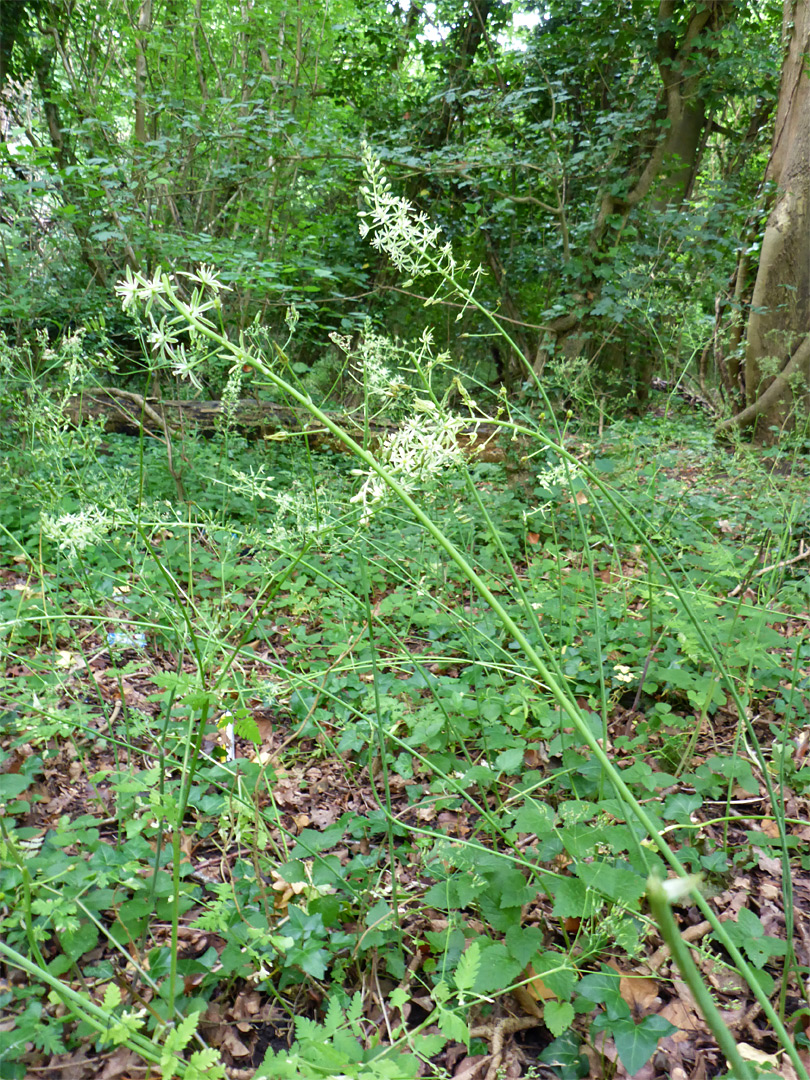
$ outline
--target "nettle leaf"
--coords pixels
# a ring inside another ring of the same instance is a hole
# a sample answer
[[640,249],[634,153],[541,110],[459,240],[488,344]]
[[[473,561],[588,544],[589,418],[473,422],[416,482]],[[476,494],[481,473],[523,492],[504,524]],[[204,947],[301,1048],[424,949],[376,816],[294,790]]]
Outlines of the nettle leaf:
[[533,900],[536,895],[536,888],[528,884],[520,870],[513,868],[501,870],[497,877],[490,876],[490,888],[486,891],[491,895],[496,894],[500,896],[500,908],[507,908],[520,906]]
[[484,947],[481,952],[478,970],[474,985],[475,993],[484,994],[504,991],[518,979],[525,965],[511,955],[507,947],[502,943],[493,943]]
[[546,951],[535,956],[532,960],[532,967],[537,977],[541,979],[544,985],[561,1000],[566,1000],[570,999],[577,984],[578,973],[566,956],[550,951]]
[[601,904],[593,894],[589,894],[584,883],[576,878],[568,877],[559,877],[554,879],[546,878],[548,890],[553,898],[553,914],[560,919],[590,917]]
[[98,941],[99,932],[94,924],[90,922],[83,922],[74,930],[63,930],[59,936],[59,941],[63,951],[73,962],[95,947]]
[[524,752],[523,747],[516,747],[511,749],[505,750],[498,755],[495,763],[497,768],[502,772],[508,774],[514,774],[522,770],[523,766]]
[[524,966],[543,949],[543,933],[537,926],[524,927],[520,926],[513,926],[508,929],[505,936],[505,942],[511,955]]
[[545,1002],[543,1009],[543,1020],[545,1025],[554,1037],[558,1037],[570,1027],[575,1017],[573,1006],[567,1002],[559,1002],[552,999]]
[[515,827],[519,833],[533,834],[539,837],[549,836],[553,833],[555,818],[554,811],[544,803],[539,803],[532,799],[527,798],[525,803],[517,812],[515,819]]
[[575,873],[586,885],[612,900],[632,909],[637,909],[639,899],[646,889],[645,879],[628,868],[613,866],[603,862],[595,863],[578,863],[575,868]]

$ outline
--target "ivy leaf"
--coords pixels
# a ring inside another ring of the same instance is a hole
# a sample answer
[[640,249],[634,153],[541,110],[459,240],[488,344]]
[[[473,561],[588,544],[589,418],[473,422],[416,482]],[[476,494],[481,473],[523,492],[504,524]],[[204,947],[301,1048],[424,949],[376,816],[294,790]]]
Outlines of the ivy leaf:
[[619,1057],[628,1074],[632,1076],[640,1070],[652,1055],[660,1039],[673,1033],[678,1030],[663,1017],[656,1015],[646,1016],[639,1024],[634,1024],[630,1018],[613,1022],[610,1028]]

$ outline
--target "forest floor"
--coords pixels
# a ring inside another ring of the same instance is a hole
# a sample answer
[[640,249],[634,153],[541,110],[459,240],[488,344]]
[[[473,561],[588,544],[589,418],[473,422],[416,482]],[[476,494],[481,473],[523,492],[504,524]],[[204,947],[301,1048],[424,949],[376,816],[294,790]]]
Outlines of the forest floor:
[[[251,512],[234,499],[226,512],[147,519],[77,550],[60,549],[20,499],[0,548],[0,618],[6,635],[0,702],[0,917],[6,946],[0,991],[0,1077],[52,1080],[208,1074],[220,1064],[229,1077],[458,1077],[702,1078],[726,1075],[726,1060],[645,904],[647,877],[668,867],[556,700],[498,621],[430,538],[392,508],[361,533],[332,490],[328,544],[311,538],[292,554],[262,544],[262,530],[284,524],[291,539],[303,510],[277,497]],[[763,995],[786,1025],[806,1069],[810,1069],[810,805],[810,591],[807,574],[810,472],[803,456],[717,448],[706,431],[651,419],[569,442],[573,454],[620,492],[630,523],[585,482],[562,484],[481,464],[471,471],[492,522],[486,525],[462,484],[432,491],[429,504],[495,594],[524,625],[629,787],[702,889],[762,992],[758,1000],[712,925],[689,897],[673,908],[679,929],[744,1059],[776,1076],[797,1077],[760,999]],[[303,490],[301,464],[270,462],[281,492]],[[346,468],[326,459],[316,469],[351,488]]]

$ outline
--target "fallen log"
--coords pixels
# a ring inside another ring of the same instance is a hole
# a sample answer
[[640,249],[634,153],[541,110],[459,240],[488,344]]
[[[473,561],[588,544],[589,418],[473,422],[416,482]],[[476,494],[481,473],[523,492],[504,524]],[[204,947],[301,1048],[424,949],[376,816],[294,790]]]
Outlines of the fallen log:
[[[255,399],[240,399],[229,414],[221,400],[170,400],[146,397],[109,386],[95,391],[87,391],[68,400],[65,411],[70,422],[76,425],[90,419],[103,419],[105,431],[129,434],[144,433],[152,437],[164,438],[194,431],[207,435],[215,433],[228,422],[242,435],[258,438],[282,438],[307,435],[313,445],[345,449],[344,445],[303,409]],[[459,436],[463,446],[482,461],[499,462],[505,460],[505,452],[498,439],[500,430],[495,424],[472,422]],[[364,430],[363,419],[351,413],[329,412],[329,416],[355,438],[362,440]],[[397,423],[383,419],[373,419],[368,421],[368,430],[374,441],[378,441],[397,429]]]

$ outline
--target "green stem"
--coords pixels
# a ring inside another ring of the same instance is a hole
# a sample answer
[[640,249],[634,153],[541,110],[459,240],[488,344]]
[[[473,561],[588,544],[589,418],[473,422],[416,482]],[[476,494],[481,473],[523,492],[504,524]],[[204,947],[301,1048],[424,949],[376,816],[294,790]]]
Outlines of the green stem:
[[[25,972],[34,979],[47,984],[73,1012],[80,1019],[101,1034],[109,1028],[111,1017],[107,1011],[60,980],[0,940],[0,953],[9,964]],[[161,1060],[161,1052],[152,1039],[133,1033],[122,1043],[153,1065],[159,1065]],[[176,1067],[179,1074],[185,1076],[185,1064],[178,1061]]]
[[[742,1057],[732,1033],[725,1023],[679,931],[671,910],[668,892],[662,880],[653,874],[647,881],[647,897],[652,914],[675,963],[694,998],[703,1017],[706,1021],[737,1080],[753,1080],[753,1073],[749,1065]],[[690,884],[689,879],[678,885],[684,894],[696,894],[699,884],[697,878]]]

